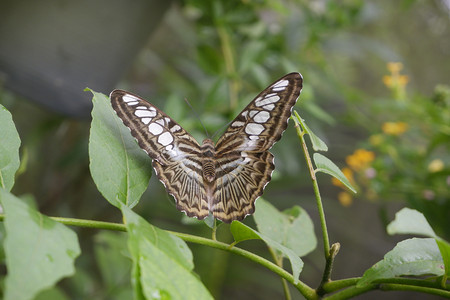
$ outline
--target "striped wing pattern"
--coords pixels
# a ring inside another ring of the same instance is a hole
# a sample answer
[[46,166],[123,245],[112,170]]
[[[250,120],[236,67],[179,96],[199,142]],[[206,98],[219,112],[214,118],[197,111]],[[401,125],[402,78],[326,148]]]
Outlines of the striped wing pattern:
[[178,124],[163,112],[138,96],[122,90],[114,90],[110,96],[112,106],[125,125],[130,129],[132,135],[137,141],[139,145],[153,160],[152,164],[160,181],[164,184],[166,190],[177,200],[177,209],[184,212],[191,217],[205,218],[209,213],[202,173],[201,154],[201,149],[197,141]]
[[291,73],[281,78],[262,91],[232,122],[218,141],[216,147],[217,166],[216,175],[217,186],[214,198],[213,213],[217,219],[242,220],[245,216],[254,212],[254,204],[256,199],[261,196],[265,187],[270,180],[274,169],[273,156],[268,150],[280,139],[288,124],[288,119],[291,115],[291,111],[297,100],[302,88],[302,76],[298,73]]
[[211,213],[214,217],[228,223],[234,220],[240,220],[253,213],[255,200],[263,193],[264,188],[271,178],[274,169],[273,156],[268,150],[279,140],[287,127],[288,119],[301,91],[302,85],[302,76],[298,73],[291,73],[276,81],[259,94],[231,123],[215,146],[211,140],[205,139],[201,145],[177,123],[156,107],[134,94],[120,90],[113,91],[110,96],[113,108],[137,140],[139,145],[153,160],[153,166],[160,180],[175,199],[179,210],[185,212],[188,216],[203,219]]

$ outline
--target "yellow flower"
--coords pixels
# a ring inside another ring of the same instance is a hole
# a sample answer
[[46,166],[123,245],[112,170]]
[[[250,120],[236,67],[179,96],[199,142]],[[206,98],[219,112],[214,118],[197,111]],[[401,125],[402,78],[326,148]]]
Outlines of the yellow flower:
[[398,85],[402,87],[406,86],[409,81],[409,77],[405,75],[399,75],[397,79]]
[[433,173],[441,171],[444,169],[444,164],[442,160],[438,159],[434,159],[433,162],[432,160],[428,166],[428,171],[431,173]]
[[363,149],[357,149],[353,154],[346,157],[346,161],[347,165],[351,168],[356,171],[362,170],[368,167],[371,162],[375,159],[375,155],[374,152]]
[[393,83],[392,76],[388,75],[386,75],[382,77],[382,80],[384,84],[388,87],[392,87],[393,85]]
[[408,124],[404,122],[384,122],[382,126],[382,131],[387,134],[392,135],[398,135],[396,136],[403,134],[408,128]]
[[388,63],[387,64],[387,69],[393,74],[399,74],[400,70],[403,69],[403,64],[399,62],[390,62]]
[[351,205],[353,201],[353,199],[351,195],[347,192],[340,192],[338,195],[338,199],[341,205],[345,207],[347,207]]
[[382,80],[385,85],[390,88],[393,94],[394,99],[399,100],[405,100],[405,87],[409,80],[409,77],[405,75],[400,75],[400,72],[403,68],[403,64],[398,62],[391,62],[387,64],[387,68],[391,74],[383,76]]

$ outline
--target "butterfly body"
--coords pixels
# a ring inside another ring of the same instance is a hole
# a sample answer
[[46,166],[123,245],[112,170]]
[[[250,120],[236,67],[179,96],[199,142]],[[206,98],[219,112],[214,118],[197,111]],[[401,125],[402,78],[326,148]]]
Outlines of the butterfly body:
[[264,188],[271,178],[274,169],[273,156],[268,150],[279,140],[287,125],[288,118],[302,88],[302,76],[298,73],[291,73],[279,79],[262,92],[234,119],[215,145],[211,139],[205,139],[201,145],[177,123],[156,107],[134,94],[120,90],[113,91],[110,96],[113,108],[137,140],[139,145],[153,160],[152,164],[158,177],[168,192],[176,199],[177,209],[185,212],[188,216],[203,219],[211,213],[214,217],[223,221],[241,220],[254,212],[254,202],[263,192]]
[[215,179],[215,171],[216,167],[215,160],[215,151],[214,142],[210,139],[205,139],[202,144],[201,148],[202,150],[202,154],[203,158],[202,163],[203,178],[208,182],[210,183],[214,181]]

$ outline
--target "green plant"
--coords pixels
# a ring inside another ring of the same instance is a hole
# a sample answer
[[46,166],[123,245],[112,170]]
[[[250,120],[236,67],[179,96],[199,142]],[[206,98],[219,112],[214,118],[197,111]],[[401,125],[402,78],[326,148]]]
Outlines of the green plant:
[[[299,276],[303,267],[300,257],[313,250],[316,244],[311,221],[305,211],[296,206],[282,213],[262,199],[258,200],[255,218],[258,231],[235,220],[229,228],[235,242],[229,244],[216,240],[214,234],[212,239],[199,236],[163,230],[152,225],[131,210],[138,202],[148,183],[150,176],[150,160],[139,148],[129,133],[114,114],[106,96],[94,92],[94,105],[89,149],[91,174],[99,190],[110,203],[120,209],[124,220],[123,224],[45,216],[37,211],[29,198],[20,199],[9,192],[14,184],[14,175],[19,165],[18,151],[20,140],[8,111],[2,107],[0,113],[2,150],[0,160],[0,201],[3,207],[6,238],[3,242],[8,273],[5,279],[4,299],[32,299],[44,290],[51,287],[62,278],[74,274],[74,261],[80,254],[77,237],[66,225],[127,232],[125,239],[128,246],[127,256],[132,267],[130,278],[134,299],[195,299],[207,299],[213,297],[193,272],[192,252],[185,242],[197,244],[226,251],[247,258],[277,274],[282,279],[287,300],[292,298],[287,285],[293,285],[306,299],[317,299],[321,297],[344,299],[376,289],[387,290],[408,290],[450,297],[450,286],[446,283],[450,270],[450,245],[436,235],[421,214],[412,210],[402,210],[388,228],[390,234],[403,233],[424,235],[431,238],[413,238],[401,242],[378,263],[366,271],[362,277],[331,281],[331,276],[334,262],[340,247],[339,242],[330,245],[316,172],[325,172],[337,178],[350,188],[350,183],[335,165],[323,155],[316,152],[313,156],[314,166],[304,137],[309,136],[314,151],[326,151],[327,147],[308,127],[296,112],[293,118],[312,182],[321,223],[324,256],[326,261],[322,281],[315,287],[308,286]],[[274,263],[237,245],[251,239],[261,240],[266,243]],[[118,247],[112,236],[102,235],[103,242],[110,247]],[[283,258],[290,260],[291,273],[284,269]],[[123,265],[128,260],[116,255],[117,263]],[[122,294],[130,297],[129,289]],[[429,275],[421,280],[416,276]],[[410,278],[399,277],[403,275],[414,276]]]
[[[382,203],[380,215],[385,216],[386,204],[395,201],[404,201],[409,207],[422,211],[438,233],[444,237],[450,236],[449,218],[450,206],[449,190],[450,183],[449,154],[450,118],[450,91],[447,85],[437,85],[432,96],[425,96],[418,93],[411,95],[407,90],[408,76],[401,74],[403,64],[390,62],[387,66],[390,74],[383,77],[383,81],[390,91],[392,96],[372,100],[370,105],[358,110],[358,115],[352,110],[353,117],[358,124],[364,124],[370,135],[368,139],[360,143],[362,149],[358,149],[346,158],[347,166],[343,171],[349,178],[353,178],[353,183],[359,191],[359,199]],[[341,202],[348,204],[350,195],[343,191],[340,195]],[[333,181],[335,185],[340,185],[337,181]]]

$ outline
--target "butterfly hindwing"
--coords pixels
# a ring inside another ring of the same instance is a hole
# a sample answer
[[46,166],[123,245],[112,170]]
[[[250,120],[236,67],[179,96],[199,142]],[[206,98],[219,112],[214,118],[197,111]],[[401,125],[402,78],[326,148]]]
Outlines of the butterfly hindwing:
[[217,160],[216,178],[216,188],[212,210],[214,217],[228,223],[234,220],[242,220],[248,215],[253,213],[255,209],[254,203],[257,198],[262,195],[265,185],[270,181],[272,173],[274,169],[273,156],[268,150],[263,152],[242,152],[238,155],[236,154],[221,158]]
[[114,90],[110,96],[113,108],[126,126],[130,129],[131,133],[136,139],[139,145],[153,160],[153,166],[161,182],[165,185],[166,189],[176,200],[178,209],[185,212],[190,216],[196,216],[201,219],[207,216],[209,212],[205,194],[202,173],[202,164],[200,160],[201,154],[200,147],[196,140],[178,124],[163,112],[138,96],[122,90]]

